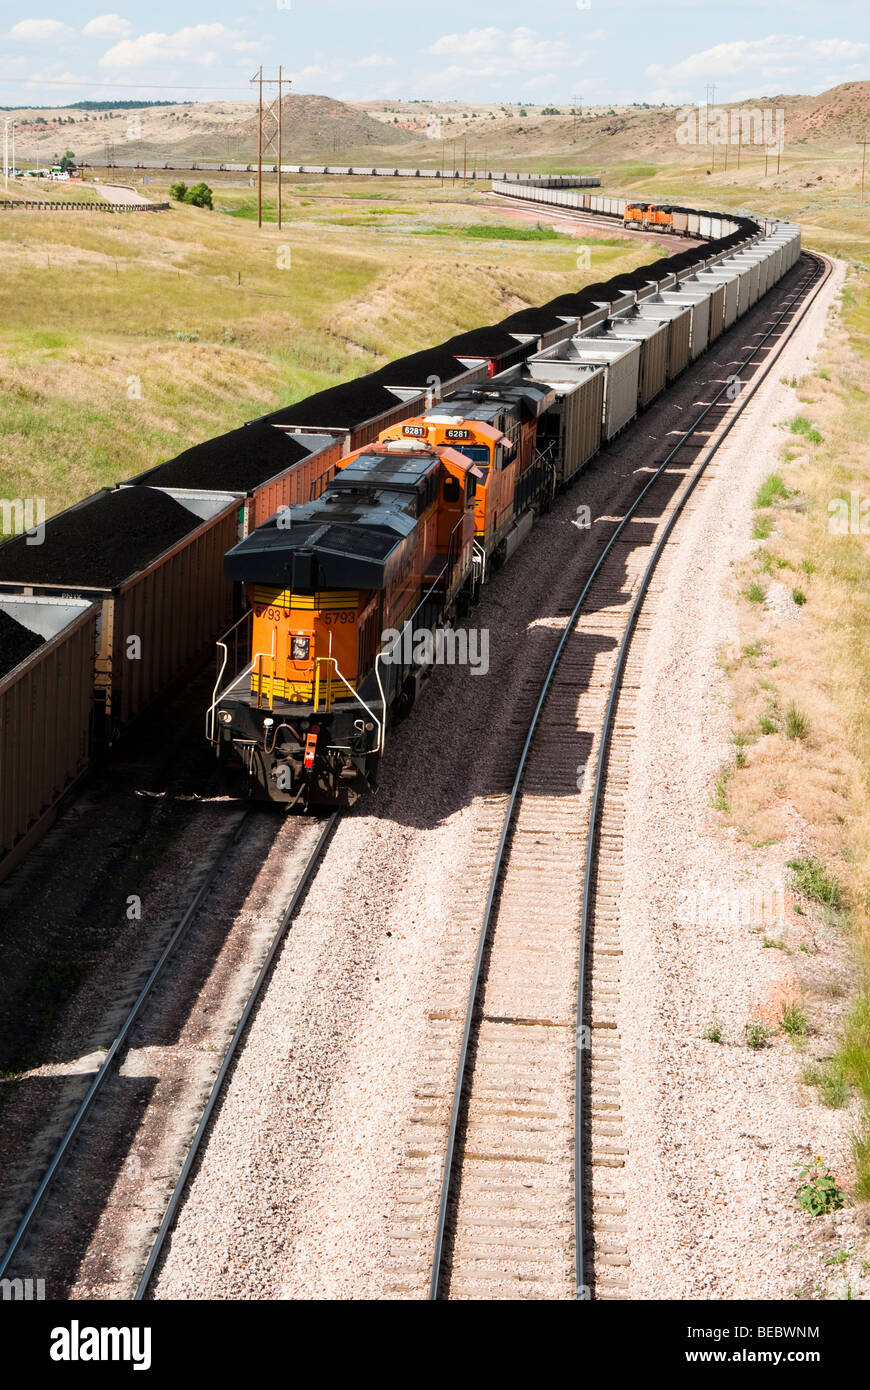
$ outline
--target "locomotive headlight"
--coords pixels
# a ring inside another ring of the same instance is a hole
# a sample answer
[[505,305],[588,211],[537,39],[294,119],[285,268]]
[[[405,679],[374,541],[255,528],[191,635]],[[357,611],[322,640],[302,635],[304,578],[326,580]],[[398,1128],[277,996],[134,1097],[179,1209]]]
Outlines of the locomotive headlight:
[[225,725],[229,725],[232,721],[232,715],[230,711],[224,710],[220,712],[220,720]]
[[302,661],[308,659],[310,644],[310,639],[306,637],[293,637],[291,640],[291,659],[295,661]]

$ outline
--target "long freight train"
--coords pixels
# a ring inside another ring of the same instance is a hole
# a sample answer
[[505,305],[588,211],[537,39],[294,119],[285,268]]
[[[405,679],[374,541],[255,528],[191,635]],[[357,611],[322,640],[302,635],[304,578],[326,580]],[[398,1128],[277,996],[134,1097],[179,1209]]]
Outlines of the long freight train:
[[452,639],[489,573],[507,560],[560,489],[573,481],[591,456],[624,429],[666,384],[725,330],[727,286],[746,310],[783,270],[783,250],[795,241],[792,230],[771,232],[753,254],[741,252],[716,262],[708,282],[696,275],[614,294],[612,285],[593,292],[607,295],[579,318],[575,333],[533,353],[490,380],[460,387],[412,418],[385,427],[376,440],[342,458],[320,498],[278,514],[237,544],[227,555],[226,576],[243,584],[250,607],[250,661],[224,685],[224,665],[209,715],[209,736],[223,756],[244,766],[252,794],[296,807],[350,805],[374,785],[389,726],[411,707],[437,656],[437,637]]
[[[797,226],[693,210],[684,229],[704,244],[468,333],[252,422],[41,522],[22,511],[15,528],[31,530],[0,545],[0,878],[49,823],[56,806],[97,755],[150,704],[201,660],[210,643],[232,625],[219,650],[222,672],[207,719],[209,736],[244,766],[256,793],[300,806],[349,802],[374,782],[392,720],[414,700],[421,671],[392,633],[419,630],[450,635],[493,570],[507,558],[560,487],[785,273],[801,253]],[[542,179],[539,186],[496,181],[496,194],[591,211],[623,224],[627,201]],[[240,592],[250,605],[238,619]]]

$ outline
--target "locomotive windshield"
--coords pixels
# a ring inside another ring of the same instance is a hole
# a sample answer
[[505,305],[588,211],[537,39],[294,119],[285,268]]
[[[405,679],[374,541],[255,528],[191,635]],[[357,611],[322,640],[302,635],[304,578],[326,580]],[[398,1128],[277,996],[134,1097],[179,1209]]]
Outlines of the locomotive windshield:
[[490,451],[488,446],[480,445],[470,445],[450,444],[456,451],[467,457],[479,466],[485,469],[490,463]]

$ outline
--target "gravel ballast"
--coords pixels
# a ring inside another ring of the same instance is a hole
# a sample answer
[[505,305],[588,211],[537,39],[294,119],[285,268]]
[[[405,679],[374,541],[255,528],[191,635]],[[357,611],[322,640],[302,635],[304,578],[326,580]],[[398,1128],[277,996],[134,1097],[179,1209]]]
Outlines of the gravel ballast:
[[[599,519],[588,531],[574,525],[579,504],[589,505],[593,518],[613,518],[698,401],[699,384],[728,374],[767,311],[763,309],[718,341],[711,353],[601,456],[540,522],[529,542],[486,590],[472,622],[490,634],[490,675],[476,679],[464,667],[439,670],[408,720],[392,733],[377,796],[343,819],[281,955],[223,1101],[154,1290],[157,1298],[391,1298],[390,1263],[409,1226],[408,1186],[429,1181],[414,1175],[426,1113],[424,1077],[435,1031],[450,1028],[461,1013],[492,848],[479,834],[491,819],[487,802],[506,791],[524,713],[533,700],[541,662],[558,637],[579,575],[612,524]],[[660,980],[670,980],[685,1010],[696,986],[682,941],[653,962],[642,938],[628,933],[633,959],[624,1001],[644,1019],[631,1033],[630,1162],[637,1148],[646,1185],[638,1196],[631,1186],[633,1248],[642,1235],[647,1263],[638,1266],[636,1283],[643,1296],[705,1296],[679,1241],[696,1238],[690,1214],[709,1199],[711,1216],[704,1226],[707,1279],[718,1250],[740,1249],[742,1288],[758,1284],[772,1249],[740,1224],[757,1206],[766,1231],[790,1219],[792,1191],[766,1188],[760,1199],[751,1166],[742,1176],[741,1199],[724,1213],[697,1175],[698,1154],[708,1165],[716,1147],[690,1109],[690,1077],[681,1073],[680,1036],[670,1039],[668,1015],[651,1015]],[[659,770],[658,794],[668,796],[671,840],[691,815],[708,815],[709,786]],[[733,431],[733,454],[723,486],[753,492],[745,460],[758,424],[747,420]],[[794,1060],[788,1077],[744,1078],[768,1109],[793,1113]],[[659,878],[643,816],[636,835],[631,904]],[[748,536],[719,496],[704,544],[714,552]],[[655,699],[686,738],[685,759],[693,759],[695,721],[684,700],[661,699],[674,686],[660,683]],[[731,951],[716,961],[718,989],[726,995],[743,964]],[[723,1123],[759,1100],[742,1093],[722,1106]],[[718,1049],[721,1092],[733,1083],[731,1050]],[[802,332],[801,357],[820,331],[812,322]],[[783,1264],[775,1283],[783,1290],[794,1275]],[[462,709],[462,738],[444,736],[454,726]],[[695,1126],[689,1142],[676,1146],[690,1120]],[[674,1108],[660,1114],[657,1105],[669,1096]],[[527,659],[515,660],[519,641]]]

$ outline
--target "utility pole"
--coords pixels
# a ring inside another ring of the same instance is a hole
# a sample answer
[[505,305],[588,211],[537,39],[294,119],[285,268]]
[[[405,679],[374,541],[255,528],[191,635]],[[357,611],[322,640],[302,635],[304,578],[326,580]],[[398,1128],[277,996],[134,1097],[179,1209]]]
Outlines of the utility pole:
[[[258,228],[262,226],[262,190],[263,156],[270,150],[276,158],[277,176],[277,224],[279,231],[282,226],[282,167],[283,147],[282,143],[283,115],[283,68],[279,65],[278,77],[274,79],[264,78],[261,64],[258,71],[250,81],[258,84]],[[264,86],[277,86],[277,99],[264,106],[263,91]]]
[[865,138],[862,142],[862,158],[860,200],[862,204],[864,200],[864,189],[865,173],[866,155],[867,139]]
[[572,127],[572,140],[576,142],[579,123],[579,115],[580,99],[579,95],[575,95],[572,99],[573,118]]
[[[706,86],[706,126],[709,139],[710,129],[710,109],[711,101],[715,107],[715,101],[716,85],[708,83]],[[711,151],[711,171],[715,172],[715,146],[711,140],[709,140]]]

